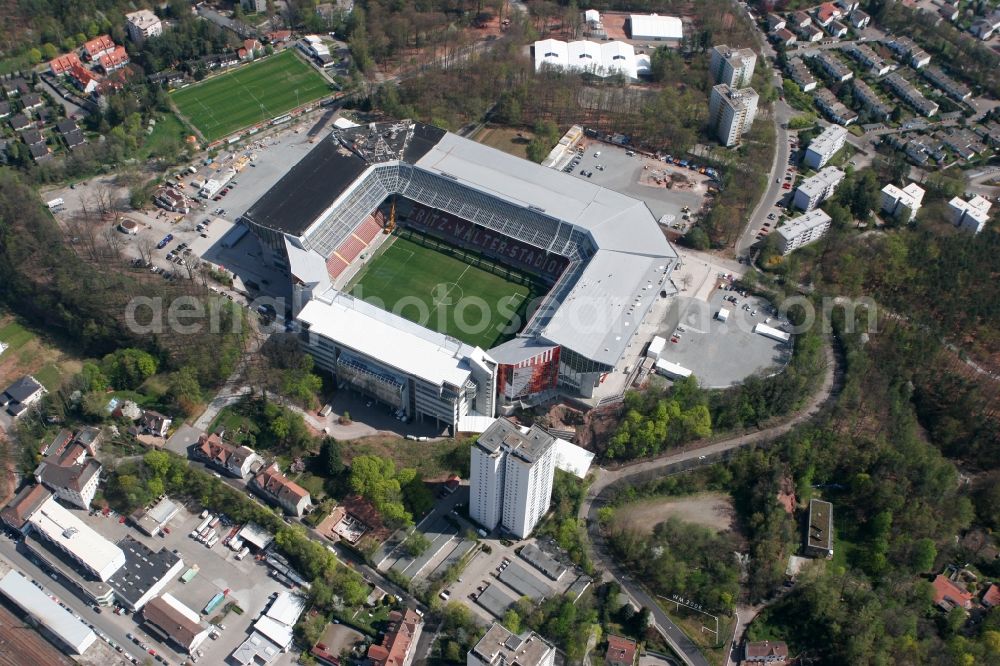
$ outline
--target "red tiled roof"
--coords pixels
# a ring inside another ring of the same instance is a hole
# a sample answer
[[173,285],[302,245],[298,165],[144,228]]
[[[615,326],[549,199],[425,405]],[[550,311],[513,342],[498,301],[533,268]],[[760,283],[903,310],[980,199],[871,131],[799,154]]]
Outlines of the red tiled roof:
[[307,491],[297,484],[291,481],[281,472],[276,463],[272,463],[255,477],[255,481],[259,487],[280,500],[288,502],[293,505],[297,505],[299,501],[309,495]]
[[786,660],[788,656],[788,648],[786,643],[782,641],[761,641],[757,642],[748,642],[745,647],[745,660],[756,661],[767,661],[772,664]]
[[99,81],[99,78],[81,65],[77,64],[72,66],[69,72],[70,76],[76,80],[80,85],[80,86],[85,88],[90,81]]
[[83,46],[83,50],[92,57],[96,54],[101,53],[105,51],[109,51],[115,47],[115,42],[109,37],[111,36],[105,34],[88,41]]
[[107,71],[114,70],[129,63],[129,57],[126,50],[123,46],[117,46],[111,52],[104,55],[99,58],[100,65]]
[[974,596],[943,575],[939,574],[932,583],[934,591],[934,603],[938,605],[947,604],[968,608],[971,604],[973,597]]
[[0,517],[8,524],[16,529],[20,529],[39,506],[51,496],[51,492],[39,483],[22,489],[8,504],[0,513]]
[[413,638],[421,621],[419,616],[411,609],[406,609],[405,615],[393,610],[389,617],[389,627],[385,634],[381,644],[370,646],[367,655],[373,666],[403,666],[412,644]]
[[49,66],[53,74],[58,75],[64,74],[74,65],[79,65],[81,62],[78,56],[75,52],[71,52],[71,53],[60,56],[50,61]]
[[1000,586],[992,583],[983,595],[982,600],[983,604],[991,607],[1000,605]]
[[608,646],[605,661],[609,666],[616,666],[623,665],[632,666],[635,662],[637,646],[635,641],[615,635],[608,635]]

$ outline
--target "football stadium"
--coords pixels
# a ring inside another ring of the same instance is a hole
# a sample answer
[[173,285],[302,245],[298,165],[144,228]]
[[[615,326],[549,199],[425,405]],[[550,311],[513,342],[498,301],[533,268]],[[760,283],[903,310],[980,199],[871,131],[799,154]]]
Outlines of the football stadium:
[[608,377],[633,374],[644,340],[635,340],[655,301],[675,291],[669,278],[677,257],[647,206],[641,201],[521,159],[429,125],[402,120],[335,129],[297,163],[245,213],[242,219],[266,249],[263,259],[287,273],[292,283],[293,311],[304,347],[337,381],[387,405],[405,418],[432,419],[456,432],[477,432],[508,407],[560,395],[597,405]]

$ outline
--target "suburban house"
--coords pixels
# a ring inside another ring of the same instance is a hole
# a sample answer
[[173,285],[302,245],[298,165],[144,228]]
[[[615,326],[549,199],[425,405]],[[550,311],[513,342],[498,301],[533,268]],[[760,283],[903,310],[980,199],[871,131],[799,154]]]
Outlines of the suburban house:
[[157,437],[165,438],[172,423],[172,419],[158,412],[151,410],[145,410],[140,420],[141,425],[144,432]]
[[250,485],[270,500],[277,504],[288,513],[301,517],[311,507],[311,498],[309,493],[299,485],[291,481],[281,472],[276,463],[272,464],[261,471],[249,481]]
[[233,476],[245,479],[263,466],[263,459],[251,448],[244,446],[237,446],[223,441],[219,435],[214,434],[208,435],[202,435],[193,449],[194,455],[211,465]]
[[35,477],[37,482],[52,490],[56,497],[84,509],[89,509],[98,486],[101,466],[96,460],[87,457],[87,452],[84,446],[75,442],[70,442],[50,452],[35,469]]
[[633,666],[636,664],[638,655],[637,645],[635,641],[619,636],[610,633],[607,638],[608,646],[605,658],[605,666]]
[[48,392],[32,375],[26,375],[8,386],[0,396],[0,408],[6,409],[7,413],[16,418],[25,413],[29,408],[40,400]]
[[57,57],[49,62],[50,72],[55,76],[60,76],[68,72],[72,66],[81,64],[79,56],[74,52]]
[[91,61],[97,61],[100,57],[112,52],[117,47],[109,35],[105,34],[88,41],[83,46],[83,51],[84,57]]
[[97,89],[99,82],[98,77],[81,65],[75,65],[70,68],[68,75],[81,92],[85,94],[89,94],[93,92]]
[[1000,606],[1000,586],[994,583],[989,585],[989,586],[983,594],[981,600],[984,607],[989,608]]
[[788,662],[788,648],[786,643],[782,641],[759,641],[757,642],[747,642],[744,647],[744,658],[742,664],[766,664],[770,666],[782,666]]
[[955,607],[959,607],[967,610],[972,607],[973,595],[963,587],[948,578],[942,574],[938,574],[932,583],[934,596],[933,600],[935,604],[943,610],[948,611]]
[[823,500],[811,499],[809,506],[806,547],[805,554],[811,557],[823,557],[829,559],[833,557],[833,521],[832,517],[833,511],[831,503]]
[[122,46],[116,46],[112,51],[103,55],[98,59],[100,67],[106,74],[122,68],[129,64],[129,57],[126,49]]
[[103,440],[103,433],[99,428],[88,426],[80,429],[75,436],[74,441],[85,448],[88,454],[93,457],[98,451]]

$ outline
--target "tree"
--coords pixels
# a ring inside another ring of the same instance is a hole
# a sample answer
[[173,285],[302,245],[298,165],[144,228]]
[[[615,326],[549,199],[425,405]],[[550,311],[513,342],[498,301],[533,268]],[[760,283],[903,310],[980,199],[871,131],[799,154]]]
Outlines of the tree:
[[922,538],[915,543],[911,557],[912,566],[915,572],[927,572],[933,569],[937,555],[937,551],[933,541],[929,538]]
[[113,386],[120,389],[136,389],[144,381],[156,373],[158,364],[156,359],[150,353],[134,348],[126,348],[107,355],[102,361],[102,371],[110,380]]
[[407,553],[412,557],[417,557],[424,553],[429,548],[431,544],[429,540],[423,533],[418,530],[414,530],[407,538],[404,543],[404,547]]
[[339,477],[345,471],[345,465],[342,460],[341,447],[338,441],[331,437],[326,437],[322,442],[318,458],[319,460],[319,469],[322,474],[331,478]]
[[169,376],[167,395],[174,406],[180,409],[186,414],[193,414],[201,400],[201,388],[198,381],[197,370],[193,367],[187,366]]

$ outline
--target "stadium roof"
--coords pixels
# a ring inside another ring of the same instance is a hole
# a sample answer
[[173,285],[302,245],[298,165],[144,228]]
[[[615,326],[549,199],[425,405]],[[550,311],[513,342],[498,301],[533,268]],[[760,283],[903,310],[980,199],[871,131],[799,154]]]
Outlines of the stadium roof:
[[483,351],[431,330],[375,306],[342,293],[330,292],[309,302],[298,315],[299,320],[309,325],[309,330],[335,340],[358,352],[378,359],[386,365],[416,376],[434,385],[450,384],[457,387],[463,386],[470,374],[469,358],[480,359],[487,356]]
[[83,565],[93,572],[103,581],[107,581],[125,562],[125,555],[121,548],[106,539],[84,523],[72,513],[57,503],[51,496],[29,519],[35,531],[73,556]]
[[[348,195],[355,193],[376,205],[394,192],[426,191],[426,174],[439,178],[443,189],[459,184],[476,206],[486,207],[492,217],[518,216],[539,227],[537,246],[557,254],[577,247],[584,236],[589,237],[595,253],[590,257],[590,247],[578,254],[552,314],[534,333],[609,368],[616,364],[668,275],[676,254],[643,201],[522,159],[434,127],[406,121],[335,130],[303,158],[244,215],[250,222],[297,237],[291,246],[310,248],[304,252],[332,252],[340,229],[354,219],[350,215],[367,215],[371,211],[347,207]],[[440,362],[444,338],[403,320],[342,302],[328,294],[322,300],[331,301],[354,325],[329,321],[323,326],[356,340],[359,349],[397,357],[397,368],[412,373],[411,362],[421,367],[417,370],[437,382],[454,372],[456,361]],[[300,251],[291,251],[289,258],[297,279],[324,287],[318,262],[305,259]],[[416,361],[400,346],[395,329],[405,329],[415,349],[430,344],[438,361]],[[332,317],[320,317],[320,305],[302,311],[317,324]],[[410,163],[415,169],[394,173],[376,169]],[[357,327],[372,324],[375,334]]]
[[82,654],[96,640],[96,636],[90,628],[57,603],[18,571],[10,570],[0,581],[0,591],[57,637],[76,654]]
[[633,39],[671,39],[680,40],[683,35],[683,26],[680,18],[668,16],[631,14],[629,18],[630,24],[630,34]]

